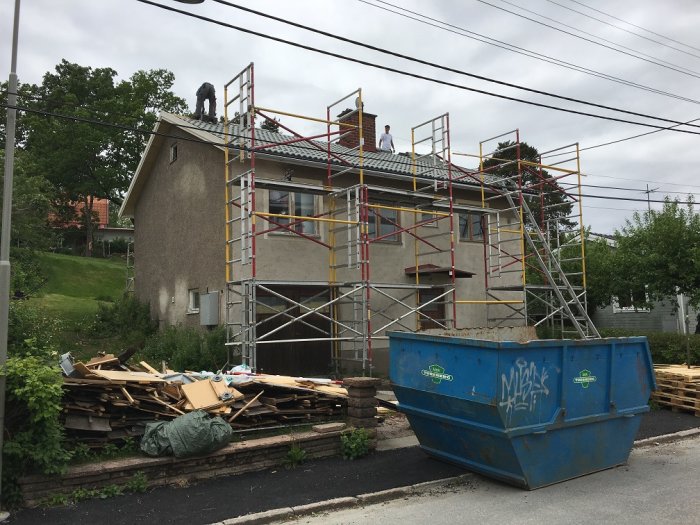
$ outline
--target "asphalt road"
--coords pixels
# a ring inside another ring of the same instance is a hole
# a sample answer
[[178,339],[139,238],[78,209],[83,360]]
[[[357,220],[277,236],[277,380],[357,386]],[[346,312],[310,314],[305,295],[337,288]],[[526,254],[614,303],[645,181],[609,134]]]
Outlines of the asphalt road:
[[[90,524],[113,525],[126,525],[158,522],[193,525],[206,524],[250,513],[378,491],[456,476],[464,473],[464,469],[429,458],[417,446],[378,453],[356,461],[347,461],[337,458],[309,462],[293,470],[277,469],[210,480],[179,488],[168,487],[155,489],[143,494],[85,501],[75,505],[50,508],[25,509],[12,514],[8,523],[20,525],[44,524],[59,525]],[[644,415],[637,439],[666,434],[700,426],[700,419],[688,414],[659,410]]]
[[458,486],[447,489],[437,489],[429,493],[373,505],[302,518],[284,523],[311,525],[363,525],[369,523],[380,523],[384,525],[430,524],[435,525],[459,523],[469,525],[508,524],[529,525],[600,523],[613,525],[646,523],[665,524],[700,524],[697,498],[700,487],[700,437],[691,439],[634,449],[627,466],[612,469],[529,492],[515,488],[475,475]]

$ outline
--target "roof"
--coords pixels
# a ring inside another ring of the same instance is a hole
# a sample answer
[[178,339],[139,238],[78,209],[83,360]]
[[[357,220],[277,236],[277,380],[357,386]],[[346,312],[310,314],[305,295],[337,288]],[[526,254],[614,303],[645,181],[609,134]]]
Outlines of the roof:
[[[283,144],[297,138],[292,135],[255,128],[255,146],[272,145],[259,151],[257,155],[263,155],[268,159],[292,160],[327,165],[328,142],[315,140]],[[156,133],[163,133],[162,127],[173,126],[217,147],[223,149],[225,141],[225,132],[223,123],[211,123],[172,114],[163,111],[155,128]],[[376,151],[363,153],[363,169],[378,175],[413,176],[412,160],[409,156]],[[120,210],[120,215],[133,215],[135,203],[147,177],[147,173],[153,161],[149,153],[160,145],[166,137],[158,134],[152,134],[147,145]],[[447,179],[448,175],[445,164],[438,161],[434,166],[429,158],[417,161],[417,173],[420,177],[439,180]],[[356,167],[358,151],[331,142],[330,147],[332,157],[331,164],[339,168],[350,166],[341,159],[344,158]],[[229,140],[239,135],[239,125],[229,124]],[[479,182],[466,178],[461,183],[476,186]],[[474,171],[461,168],[466,172]],[[453,177],[458,176],[453,171]]]
[[[418,266],[418,274],[421,275],[440,274],[444,274],[449,276],[452,270],[450,267],[439,267],[433,264],[424,264]],[[472,272],[455,268],[455,278],[470,278],[477,274]],[[413,276],[416,274],[416,267],[414,266],[403,269],[406,275]]]

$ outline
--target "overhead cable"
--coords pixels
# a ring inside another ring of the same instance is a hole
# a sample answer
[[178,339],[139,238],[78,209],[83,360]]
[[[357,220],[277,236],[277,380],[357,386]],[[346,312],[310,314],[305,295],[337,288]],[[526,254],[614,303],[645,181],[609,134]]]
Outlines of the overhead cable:
[[[658,129],[669,129],[662,126],[592,113],[560,107],[496,93],[410,72],[403,70],[321,49],[231,24],[176,8],[156,3],[149,0],[135,0],[139,2],[231,29],[288,45],[327,56],[409,77],[427,81],[433,83],[493,97],[557,111],[611,121],[637,125]],[[650,116],[650,118],[682,125],[682,122],[664,118]],[[671,131],[692,134],[699,134],[695,131],[680,129],[670,129]],[[626,110],[612,109],[623,113],[638,114]],[[500,84],[500,81],[489,80]]]

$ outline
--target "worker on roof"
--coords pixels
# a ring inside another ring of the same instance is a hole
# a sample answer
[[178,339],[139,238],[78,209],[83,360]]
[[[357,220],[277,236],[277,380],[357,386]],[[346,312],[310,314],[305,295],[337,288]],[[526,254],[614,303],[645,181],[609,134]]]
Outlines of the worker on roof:
[[395,149],[392,136],[390,133],[390,126],[385,124],[385,131],[380,137],[378,147],[379,151],[391,152],[395,152]]
[[[195,118],[211,122],[212,123],[216,123],[216,99],[214,86],[210,83],[204,82],[198,89],[196,93],[197,99],[195,114]],[[209,107],[208,116],[204,114],[204,101],[208,99]]]

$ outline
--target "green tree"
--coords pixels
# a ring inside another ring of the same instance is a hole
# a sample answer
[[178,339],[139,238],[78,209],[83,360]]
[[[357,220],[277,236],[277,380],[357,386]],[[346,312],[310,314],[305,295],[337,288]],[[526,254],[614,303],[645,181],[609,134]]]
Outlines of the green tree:
[[[13,247],[21,246],[36,249],[46,249],[52,244],[53,236],[52,232],[48,225],[49,214],[53,211],[52,201],[54,189],[47,179],[40,175],[33,165],[33,158],[24,151],[20,150],[16,152],[14,172],[11,227],[11,239]],[[4,150],[0,150],[0,176],[4,179]],[[4,188],[0,186],[0,199]]]
[[[693,306],[700,306],[700,214],[696,213],[692,198],[684,203],[678,200],[672,200],[667,197],[661,211],[651,211],[634,214],[631,220],[627,220],[625,226],[615,234],[616,244],[615,262],[616,266],[615,288],[620,292],[646,289],[646,295],[650,302],[673,298],[678,292],[688,296]],[[647,306],[645,294],[637,294],[633,299],[634,306]]]
[[[571,228],[575,224],[567,218],[572,213],[573,205],[562,192],[562,188],[547,170],[528,164],[533,163],[539,164],[542,160],[537,149],[524,142],[520,143],[519,151],[511,140],[499,143],[495,154],[484,162],[484,168],[487,174],[496,175],[500,177],[513,177],[518,174],[518,166],[517,161],[519,152],[519,159],[526,162],[521,164],[522,187],[526,188],[531,192],[531,196],[527,196],[527,203],[533,215],[539,226],[543,226],[542,219],[558,219],[560,225]],[[515,179],[507,185],[514,188],[516,184]],[[545,206],[543,214],[542,202]]]
[[275,118],[274,120],[266,119],[265,118],[263,122],[260,126],[260,129],[262,129],[273,132],[279,132],[279,119]]
[[105,198],[120,205],[149,135],[123,128],[137,128],[150,130],[157,119],[158,110],[181,112],[186,109],[186,102],[170,92],[175,76],[166,70],[138,71],[129,80],[117,81],[117,72],[110,68],[91,68],[63,61],[55,67],[55,73],[46,73],[30,106],[35,110],[117,125],[109,126],[34,113],[23,116],[27,130],[26,149],[32,155],[37,167],[56,188],[56,201],[64,203],[83,203],[80,218],[84,224],[87,252],[89,256],[93,231],[93,206],[95,198]]

